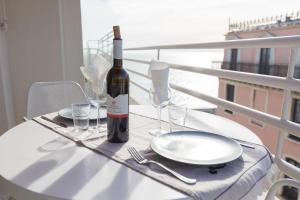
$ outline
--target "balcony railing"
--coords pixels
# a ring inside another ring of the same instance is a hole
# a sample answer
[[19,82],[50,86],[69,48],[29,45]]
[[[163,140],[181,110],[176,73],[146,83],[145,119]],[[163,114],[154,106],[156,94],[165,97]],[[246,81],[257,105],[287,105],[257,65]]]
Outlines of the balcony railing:
[[[286,77],[287,75],[288,69],[288,65],[286,64],[279,64],[263,66],[264,70],[265,69],[263,73],[259,71],[261,66],[259,64],[249,63],[235,63],[220,61],[213,61],[212,64],[214,68],[220,68],[225,70],[229,70],[236,71],[252,73],[263,74],[273,76]],[[294,73],[293,77],[297,79],[300,79],[300,65],[295,65]]]
[[[300,179],[300,170],[283,159],[283,155],[284,141],[288,133],[300,137],[300,125],[289,120],[291,105],[291,92],[300,92],[300,80],[295,79],[293,76],[294,74],[297,48],[300,47],[300,38],[299,34],[294,36],[288,36],[272,38],[246,39],[207,43],[180,44],[178,45],[166,45],[130,48],[124,49],[126,51],[153,50],[157,50],[157,55],[156,59],[160,59],[160,52],[165,49],[216,49],[239,48],[290,48],[290,58],[287,70],[286,77],[272,76],[245,72],[243,71],[234,71],[212,68],[203,68],[199,66],[192,66],[169,63],[170,68],[172,69],[213,76],[260,85],[283,89],[284,91],[284,100],[282,113],[281,117],[276,116],[255,110],[236,103],[227,101],[221,98],[211,96],[175,84],[171,84],[172,88],[186,94],[225,108],[245,115],[252,118],[262,121],[280,129],[281,130],[278,138],[274,160],[280,170],[285,174],[298,180]],[[280,181],[271,188],[269,198],[277,187],[283,183],[299,187],[299,182],[284,181]],[[125,58],[124,60],[145,64],[149,64],[149,61],[143,60]],[[132,70],[127,70],[136,75],[149,79],[148,75]],[[131,83],[146,91],[149,90],[133,80]]]
[[86,48],[83,50],[87,51],[87,57],[85,61],[85,64],[91,64],[93,54],[94,55],[101,54],[104,58],[110,62],[112,62],[112,47],[113,43],[112,42],[113,36],[113,32],[111,31],[98,40],[88,40],[86,44]]

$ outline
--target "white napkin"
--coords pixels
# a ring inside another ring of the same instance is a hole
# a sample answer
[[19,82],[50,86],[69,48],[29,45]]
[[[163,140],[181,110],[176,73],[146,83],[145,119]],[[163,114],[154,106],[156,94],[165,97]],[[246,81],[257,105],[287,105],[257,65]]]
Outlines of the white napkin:
[[168,92],[169,86],[169,65],[166,63],[154,60],[153,59],[150,63],[149,69],[148,70],[148,74],[151,78],[152,82],[152,86],[151,86],[155,93],[156,98],[155,99],[155,103],[159,105],[160,104],[165,101],[169,99],[169,90]]
[[103,84],[106,78],[107,73],[110,68],[111,68],[111,64],[102,56],[100,55],[96,55],[93,60],[91,64],[92,65],[79,67],[85,79],[89,81],[91,84],[92,88],[91,88],[93,92],[94,92],[97,94],[101,94],[104,88],[102,87],[106,86]]

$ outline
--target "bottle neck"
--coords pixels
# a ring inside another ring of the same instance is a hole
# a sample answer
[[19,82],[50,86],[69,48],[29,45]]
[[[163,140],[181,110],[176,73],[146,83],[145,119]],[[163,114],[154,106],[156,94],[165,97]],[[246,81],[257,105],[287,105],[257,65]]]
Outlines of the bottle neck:
[[115,59],[114,57],[113,62],[113,67],[121,68],[123,64],[123,60],[121,59]]
[[123,58],[122,53],[122,40],[120,39],[114,39],[113,42],[113,66],[116,67],[122,67],[122,56]]

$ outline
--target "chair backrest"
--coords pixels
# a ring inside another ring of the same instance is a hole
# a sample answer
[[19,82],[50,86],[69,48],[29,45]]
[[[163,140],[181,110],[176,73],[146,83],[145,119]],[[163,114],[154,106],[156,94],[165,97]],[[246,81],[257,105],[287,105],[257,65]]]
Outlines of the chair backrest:
[[265,200],[274,200],[274,198],[279,189],[280,189],[284,186],[290,186],[298,189],[299,191],[300,189],[300,181],[298,180],[296,180],[284,178],[285,179],[280,179],[278,180],[274,183],[273,183],[268,192],[266,196]]
[[80,85],[78,83],[71,81],[59,81],[57,82],[36,82],[32,84],[30,88],[28,93],[27,106],[27,117],[28,119],[48,113],[57,111],[61,109],[69,106],[73,103],[87,103],[88,101],[86,96]]

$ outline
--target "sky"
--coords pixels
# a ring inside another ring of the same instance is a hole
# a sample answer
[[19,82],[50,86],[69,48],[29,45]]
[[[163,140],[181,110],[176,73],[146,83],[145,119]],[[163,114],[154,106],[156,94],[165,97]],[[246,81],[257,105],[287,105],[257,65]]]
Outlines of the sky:
[[228,30],[229,17],[233,21],[239,21],[256,19],[262,17],[267,17],[294,12],[300,11],[300,0],[211,0],[207,1],[201,0],[81,0],[82,12],[83,40],[98,39],[103,35],[112,29],[112,25],[120,25],[124,41],[126,47],[145,46],[149,45],[168,44],[217,41],[224,40],[224,35]]

